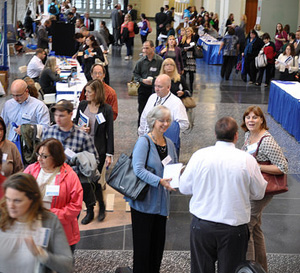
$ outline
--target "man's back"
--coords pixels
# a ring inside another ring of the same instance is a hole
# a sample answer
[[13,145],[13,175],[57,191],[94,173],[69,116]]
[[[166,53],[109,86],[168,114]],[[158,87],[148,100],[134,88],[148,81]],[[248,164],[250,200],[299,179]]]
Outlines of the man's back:
[[216,145],[199,150],[193,154],[181,178],[184,182],[180,184],[180,191],[185,194],[193,194],[190,203],[190,212],[199,218],[211,221],[235,226],[249,222],[250,218],[250,199],[261,199],[265,193],[261,189],[261,174],[259,170],[255,159],[250,155],[236,148],[233,143],[228,142],[218,141]]

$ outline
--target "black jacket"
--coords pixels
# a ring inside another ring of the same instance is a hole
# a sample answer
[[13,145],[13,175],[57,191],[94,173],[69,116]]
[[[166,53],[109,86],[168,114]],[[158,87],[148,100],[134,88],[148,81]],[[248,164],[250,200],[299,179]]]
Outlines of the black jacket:
[[[105,105],[99,107],[98,109],[98,113],[102,113],[106,121],[105,122],[100,124],[96,121],[95,120],[94,135],[94,143],[96,148],[99,155],[105,155],[106,153],[114,155],[114,143],[113,120],[113,112],[111,106],[107,104],[103,104]],[[83,100],[79,103],[77,114],[75,119],[74,120],[74,124],[78,124],[80,109],[83,113],[88,105],[88,101]]]

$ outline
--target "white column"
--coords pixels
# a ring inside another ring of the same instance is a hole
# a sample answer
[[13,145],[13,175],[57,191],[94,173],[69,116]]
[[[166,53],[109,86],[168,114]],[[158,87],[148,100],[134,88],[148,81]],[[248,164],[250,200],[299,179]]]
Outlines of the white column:
[[223,0],[222,2],[221,0],[220,6],[219,23],[219,29],[220,27],[219,33],[223,36],[225,29],[225,27],[226,21],[229,15],[229,0]]
[[44,0],[43,4],[44,2],[44,15],[49,15],[48,11],[49,1],[50,0]]

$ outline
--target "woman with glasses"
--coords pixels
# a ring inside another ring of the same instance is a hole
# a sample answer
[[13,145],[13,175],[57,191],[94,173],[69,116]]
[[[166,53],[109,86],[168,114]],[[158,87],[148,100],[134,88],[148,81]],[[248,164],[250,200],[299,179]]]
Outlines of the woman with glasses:
[[[165,159],[166,164],[177,163],[177,154],[173,142],[163,135],[172,123],[170,110],[162,105],[158,105],[151,110],[147,116],[147,121],[150,131],[147,135],[139,138],[136,143],[133,152],[133,157],[132,161],[134,171],[137,177],[149,184],[149,188],[143,200],[128,200],[131,208],[131,212],[133,239],[133,273],[159,273],[165,243],[166,225],[166,221],[169,214],[170,199],[170,195],[169,191],[174,190],[170,185],[171,179],[162,178],[164,169],[162,162]],[[145,166],[155,169],[154,173],[150,172]]]
[[64,163],[65,159],[64,148],[58,139],[50,138],[45,140],[36,147],[37,162],[28,166],[23,173],[28,173],[35,177],[39,186],[42,196],[43,206],[47,209],[56,214],[64,229],[72,252],[74,252],[76,244],[79,242],[80,238],[79,228],[77,218],[82,208],[83,192],[81,184],[77,175],[68,164]]
[[6,126],[4,121],[2,117],[0,117],[0,150],[1,148],[3,154],[2,159],[2,172],[5,177],[8,177],[13,174],[22,171],[24,167],[22,161],[21,156],[18,149],[14,143],[6,139]]
[[178,73],[176,64],[172,58],[168,58],[163,61],[160,72],[160,75],[165,74],[169,76],[171,80],[171,86],[170,90],[173,94],[182,99],[183,98],[188,96],[190,98],[191,94],[187,85],[184,77]]

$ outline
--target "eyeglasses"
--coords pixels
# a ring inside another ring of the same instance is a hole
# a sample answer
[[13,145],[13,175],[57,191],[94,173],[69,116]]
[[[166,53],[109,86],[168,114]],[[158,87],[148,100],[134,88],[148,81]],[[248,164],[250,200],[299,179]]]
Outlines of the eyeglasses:
[[47,157],[51,157],[51,155],[47,155],[36,153],[37,158],[38,157],[41,157],[43,160],[49,158]]
[[24,92],[21,94],[15,94],[17,95],[12,94],[13,97],[22,97],[28,89],[26,88]]

